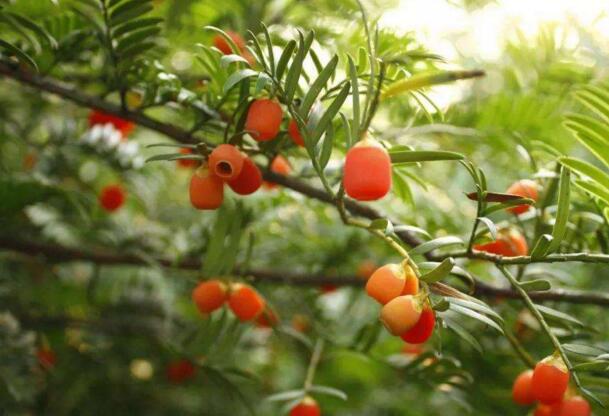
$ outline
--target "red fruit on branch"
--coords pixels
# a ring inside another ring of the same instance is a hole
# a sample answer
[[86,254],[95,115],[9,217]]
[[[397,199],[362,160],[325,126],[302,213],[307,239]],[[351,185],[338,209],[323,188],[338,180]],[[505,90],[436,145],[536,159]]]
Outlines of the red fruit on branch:
[[[281,155],[277,155],[272,161],[270,166],[270,170],[275,173],[286,176],[291,172],[291,167],[288,161]],[[275,183],[264,181],[264,185],[266,189],[275,189],[278,185]]]
[[307,395],[301,402],[291,409],[289,416],[321,416],[321,411],[316,401],[312,398]]
[[288,133],[295,144],[299,146],[303,147],[305,146],[304,139],[300,133],[297,122],[293,119],[291,119],[288,125]]
[[218,280],[207,280],[196,286],[192,293],[192,299],[199,311],[203,314],[208,314],[220,308],[228,298],[227,289],[225,284]]
[[410,266],[407,265],[403,266],[405,282],[401,295],[415,295],[419,293],[419,280],[416,275],[413,269]]
[[243,165],[240,174],[233,179],[227,182],[231,189],[238,194],[243,195],[248,195],[257,191],[262,184],[262,173],[255,163],[249,158],[244,158]]
[[519,232],[513,229],[507,232],[503,232],[499,234],[497,240],[487,243],[474,245],[474,250],[481,251],[493,254],[509,257],[520,256],[524,256],[528,255],[528,245],[523,235]]
[[214,149],[209,156],[208,161],[208,167],[211,172],[225,181],[230,181],[237,178],[241,172],[244,163],[245,157],[237,147],[229,144],[221,144]]
[[189,189],[189,194],[191,203],[194,208],[202,210],[212,210],[216,209],[222,205],[224,196],[224,183],[221,179],[209,171],[208,166],[202,166],[196,170],[191,178]]
[[105,113],[97,110],[92,110],[89,115],[89,126],[92,127],[96,125],[112,124],[114,128],[120,131],[123,137],[127,137],[130,132],[135,128],[135,124],[127,120],[121,118],[114,115]]
[[188,360],[184,359],[180,359],[169,363],[166,368],[166,376],[168,381],[174,384],[180,384],[194,377],[196,373],[196,367]]
[[421,344],[427,341],[433,333],[436,321],[435,317],[435,313],[429,305],[426,305],[422,311],[419,319],[415,325],[409,330],[401,335],[401,338],[406,342],[412,344]]
[[[225,55],[234,54],[229,44],[224,37],[218,34],[213,37],[213,45],[218,49]],[[235,44],[239,50],[235,53],[241,53],[245,48],[245,42],[241,35],[233,31],[226,31],[226,33]]]
[[573,396],[562,401],[557,407],[557,412],[556,416],[591,416],[591,408],[587,400],[580,396]]
[[277,101],[270,99],[259,99],[252,102],[248,110],[245,124],[245,128],[252,136],[256,141],[269,141],[276,137],[280,130],[283,113],[281,107]]
[[[507,189],[506,193],[516,195],[538,201],[538,196],[537,183],[531,180],[521,180],[514,183]],[[517,215],[521,214],[528,211],[532,206],[524,204],[508,208],[508,212],[509,211]]]
[[561,401],[568,386],[570,375],[564,363],[561,359],[550,356],[538,363],[534,370],[531,383],[532,392],[535,399],[544,404],[552,404]]
[[248,285],[242,284],[236,284],[231,287],[228,303],[231,310],[239,320],[243,322],[252,320],[258,317],[262,313],[265,308],[265,301],[253,288]]
[[383,305],[402,294],[406,283],[406,278],[411,272],[414,274],[409,266],[404,266],[397,264],[387,264],[377,269],[369,278],[365,289],[368,295],[376,300]]
[[343,182],[346,193],[351,197],[360,201],[369,201],[381,199],[388,193],[391,187],[392,179],[391,160],[386,150],[376,141],[369,139],[364,139],[348,151],[345,159]]
[[38,349],[36,354],[39,364],[46,370],[50,370],[55,367],[57,360],[56,353],[47,347],[43,347]]
[[[199,161],[192,159],[178,159],[177,161],[177,165],[182,168],[194,168],[198,166],[199,162]],[[188,148],[181,148],[179,152],[183,155],[189,155],[194,153],[192,149]]]
[[113,212],[119,209],[124,204],[126,197],[126,193],[122,186],[117,184],[104,186],[98,197],[100,205],[103,209],[109,212]]
[[556,412],[555,406],[546,405],[542,404],[539,404],[536,408],[534,414],[534,416],[558,416]]
[[271,328],[275,326],[279,321],[277,314],[271,309],[267,307],[263,311],[256,319],[255,323],[257,327],[262,328]]
[[388,331],[393,335],[400,336],[414,327],[421,317],[421,306],[418,300],[410,295],[405,296],[399,296],[393,299],[384,305],[381,311],[380,319]]
[[532,384],[533,370],[528,370],[521,373],[515,380],[512,389],[512,397],[514,402],[520,405],[527,406],[533,404],[536,400],[533,394],[532,388]]

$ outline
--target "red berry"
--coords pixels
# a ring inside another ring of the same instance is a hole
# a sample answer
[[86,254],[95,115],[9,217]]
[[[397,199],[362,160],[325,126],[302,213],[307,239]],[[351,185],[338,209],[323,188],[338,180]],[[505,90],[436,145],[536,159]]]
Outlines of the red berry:
[[313,398],[309,397],[305,397],[302,402],[301,402],[291,409],[289,416],[321,416],[321,411],[318,404]]
[[[506,193],[516,195],[527,198],[537,201],[538,199],[537,183],[531,180],[521,180],[514,183],[507,189]],[[508,208],[508,212],[509,211],[517,215],[521,214],[528,211],[532,206],[524,204]]]
[[[291,167],[288,161],[282,155],[277,155],[272,161],[270,166],[270,170],[275,173],[286,176],[291,172]],[[275,189],[278,185],[275,183],[264,181],[264,185],[266,189]]]
[[279,321],[277,314],[271,309],[267,307],[256,319],[255,323],[257,327],[262,328],[271,328],[275,326]]
[[169,382],[176,384],[180,384],[195,376],[196,372],[196,368],[190,361],[185,359],[174,361],[168,364],[166,368],[166,376]]
[[229,181],[237,178],[241,172],[244,162],[245,156],[241,153],[237,147],[229,144],[221,144],[214,149],[209,156],[208,163],[209,170],[222,179],[222,180]]
[[535,409],[534,416],[558,416],[557,412],[556,411],[556,406],[554,405],[551,406],[542,404],[538,404],[537,408]]
[[37,358],[39,363],[44,369],[48,370],[52,369],[55,365],[57,360],[55,352],[48,348],[43,347],[43,348],[38,349],[37,354]]
[[333,284],[324,284],[320,286],[320,289],[323,294],[327,294],[335,292],[338,288],[338,286]]
[[231,289],[228,303],[230,308],[238,319],[243,322],[252,320],[256,318],[261,314],[265,307],[265,301],[252,287],[242,284],[235,284]]
[[384,197],[390,191],[392,179],[391,160],[386,150],[375,141],[369,139],[365,139],[349,150],[346,156],[343,181],[345,192],[351,197],[357,200],[364,201],[378,200]]
[[501,233],[495,241],[483,244],[478,244],[474,246],[475,250],[508,257],[521,256],[526,256],[528,253],[528,245],[523,235],[519,232],[515,230],[509,230],[511,231]]
[[411,329],[401,335],[401,338],[406,342],[412,344],[421,344],[427,341],[433,333],[435,325],[435,311],[427,304],[424,308],[418,321]]
[[222,205],[224,194],[224,183],[220,178],[210,172],[205,165],[195,171],[191,179],[189,190],[190,201],[194,208],[202,210],[212,210],[216,209]]
[[566,399],[561,403],[557,407],[558,413],[556,416],[591,416],[591,408],[589,404],[583,397],[579,396],[573,396],[573,397]]
[[238,194],[243,195],[248,195],[257,191],[263,183],[261,171],[253,161],[249,158],[245,158],[240,174],[235,178],[227,182],[231,189]]
[[293,119],[291,119],[288,125],[288,133],[292,139],[294,143],[298,145],[299,146],[304,147],[305,143],[303,138],[299,131],[297,122]]
[[[199,161],[192,159],[178,159],[177,162],[178,166],[182,168],[194,168],[198,166],[199,162]],[[184,155],[189,155],[194,153],[192,149],[188,148],[180,148],[180,153]]]
[[200,283],[192,292],[192,298],[199,311],[203,314],[208,314],[220,308],[228,298],[226,287],[220,280],[209,280]]
[[515,379],[512,390],[512,397],[514,402],[520,405],[527,406],[533,404],[536,400],[533,395],[532,388],[532,384],[533,370],[528,370],[523,372]]
[[102,112],[97,110],[92,110],[89,115],[89,123],[90,127],[101,124],[112,124],[115,128],[121,132],[123,137],[126,137],[135,127],[134,123],[116,116]]
[[399,336],[413,328],[420,319],[421,315],[421,307],[418,301],[411,295],[399,296],[393,299],[384,305],[381,311],[380,319],[388,331],[393,335]]
[[113,212],[120,208],[124,204],[126,197],[126,193],[123,188],[119,185],[108,185],[103,187],[100,193],[99,198],[99,203],[103,209],[109,212]]
[[569,373],[562,360],[552,357],[548,357],[536,365],[532,378],[531,386],[533,395],[535,399],[544,404],[551,404],[561,401],[567,389],[570,377]]
[[269,99],[258,99],[251,104],[248,110],[245,125],[245,130],[249,131],[253,138],[258,141],[268,141],[274,139],[280,131],[281,124],[283,113],[281,107],[277,101]]
[[[234,54],[229,44],[224,37],[219,34],[214,36],[213,41],[214,46],[221,51],[225,55]],[[245,48],[245,42],[243,38],[237,33],[232,31],[226,31],[226,33],[236,45],[238,49],[237,53],[242,52]]]

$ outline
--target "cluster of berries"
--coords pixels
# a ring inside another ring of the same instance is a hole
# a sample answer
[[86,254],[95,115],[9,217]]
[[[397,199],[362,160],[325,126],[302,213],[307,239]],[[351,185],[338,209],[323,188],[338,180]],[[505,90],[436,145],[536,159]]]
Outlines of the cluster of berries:
[[569,391],[569,371],[560,357],[550,356],[537,363],[534,370],[526,370],[518,376],[513,384],[512,395],[514,402],[520,405],[529,406],[538,403],[534,416],[590,416],[591,410],[589,403],[583,398]]
[[392,335],[399,336],[406,342],[412,344],[421,344],[428,340],[432,335],[435,325],[435,313],[430,304],[427,296],[420,296],[424,293],[419,293],[419,281],[412,267],[405,262],[401,264],[387,264],[377,269],[370,277],[366,285],[366,293],[382,305],[380,320]]
[[277,324],[278,318],[274,311],[266,305],[264,298],[253,288],[246,284],[238,283],[234,283],[229,286],[219,280],[214,279],[201,282],[192,292],[192,299],[198,310],[203,314],[207,315],[222,307],[226,302],[235,316],[242,322],[252,321],[257,325],[261,327],[271,327]]

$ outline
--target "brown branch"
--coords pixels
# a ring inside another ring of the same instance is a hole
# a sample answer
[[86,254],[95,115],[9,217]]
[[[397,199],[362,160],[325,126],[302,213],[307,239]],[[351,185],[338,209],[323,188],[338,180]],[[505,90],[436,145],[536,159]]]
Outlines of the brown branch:
[[[12,238],[0,237],[0,249],[12,251],[31,256],[41,256],[52,262],[89,261],[105,265],[147,265],[146,261],[135,255],[113,251],[103,248],[89,249],[64,247],[47,243],[19,240]],[[237,269],[235,274],[263,282],[281,283],[293,285],[306,286],[336,285],[341,286],[362,286],[366,280],[352,275],[339,275],[333,276],[301,273],[289,271],[281,271],[265,268],[244,269]],[[556,301],[577,304],[587,304],[605,306],[609,306],[609,296],[601,293],[557,289],[544,292],[532,292],[528,295],[537,302]],[[488,297],[514,299],[519,298],[519,294],[512,289],[493,286],[477,280],[474,295]],[[194,259],[188,259],[178,262],[169,259],[155,258],[156,263],[164,267],[196,271],[201,269],[201,261]]]

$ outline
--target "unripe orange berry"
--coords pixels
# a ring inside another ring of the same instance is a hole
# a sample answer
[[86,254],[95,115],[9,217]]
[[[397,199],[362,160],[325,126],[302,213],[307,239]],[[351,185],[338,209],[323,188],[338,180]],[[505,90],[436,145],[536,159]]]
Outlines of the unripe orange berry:
[[[197,167],[199,163],[197,160],[191,159],[178,159],[177,161],[177,165],[182,168],[192,168]],[[184,155],[188,155],[193,154],[193,150],[189,148],[180,148],[180,153]]]
[[228,144],[221,144],[214,149],[209,156],[208,161],[208,166],[209,170],[222,179],[226,181],[232,180],[238,177],[241,172],[244,162],[245,157],[236,146]]
[[531,386],[534,398],[544,404],[552,404],[561,400],[568,386],[570,376],[568,371],[562,360],[556,358],[551,356],[543,360],[536,365],[532,378]]
[[557,407],[558,412],[557,416],[591,416],[591,408],[587,400],[580,396],[574,396],[569,398],[562,401]]
[[191,179],[189,188],[190,200],[194,208],[202,210],[211,210],[216,209],[222,205],[224,194],[224,183],[220,178],[210,172],[206,166],[202,166],[195,171]]
[[96,110],[92,110],[89,115],[89,126],[92,127],[99,124],[112,124],[115,129],[119,130],[122,134],[123,138],[126,138],[130,132],[134,129],[135,125],[131,122],[122,118]]
[[[233,52],[228,42],[224,38],[224,37],[218,34],[214,36],[213,41],[214,46],[226,55],[232,54]],[[234,42],[238,49],[237,54],[245,49],[245,42],[243,38],[238,33],[231,31],[226,31],[226,33]]]
[[401,295],[414,295],[418,294],[419,290],[419,280],[411,266],[404,264],[403,266],[405,282]]
[[40,365],[46,370],[50,370],[56,365],[57,359],[55,352],[47,347],[44,347],[37,350],[37,358]]
[[[507,189],[506,193],[511,194],[517,195],[522,197],[529,198],[535,201],[539,200],[538,199],[538,194],[537,185],[535,181],[529,180],[521,180],[514,183]],[[508,208],[508,212],[509,211],[517,215],[521,214],[528,211],[532,206],[524,204]]]
[[399,296],[386,303],[382,308],[380,317],[381,321],[390,333],[397,336],[401,335],[413,328],[419,320],[421,316],[421,307],[418,301],[411,295]]
[[231,287],[228,303],[230,308],[238,319],[243,322],[253,320],[261,314],[265,307],[265,301],[253,288],[248,285],[240,284],[236,284]]
[[295,144],[299,146],[303,147],[305,146],[304,139],[300,133],[297,122],[293,119],[291,119],[288,125],[288,133]]
[[126,193],[121,185],[116,184],[114,185],[108,185],[103,188],[102,189],[99,196],[99,203],[103,209],[109,212],[113,212],[119,209],[124,204],[126,197]]
[[436,321],[435,317],[435,313],[429,305],[426,305],[421,313],[420,317],[416,324],[412,328],[401,335],[401,338],[406,342],[412,344],[421,344],[427,341],[433,333]]
[[192,292],[192,298],[199,311],[203,314],[208,314],[220,308],[228,298],[225,284],[218,280],[209,280],[200,283]]
[[245,125],[245,130],[249,131],[254,139],[258,141],[269,141],[276,137],[280,130],[283,113],[281,107],[277,101],[270,99],[258,99],[251,104],[248,110]]
[[512,397],[514,402],[520,405],[527,406],[533,404],[536,400],[533,395],[532,388],[532,384],[533,370],[527,370],[523,372],[515,379],[512,390]]
[[387,264],[377,269],[370,277],[366,285],[366,291],[368,295],[376,300],[383,305],[400,295],[404,289],[405,283],[405,272],[403,266],[396,264]]
[[301,402],[291,409],[289,416],[321,416],[321,411],[316,401],[312,397],[307,396]]
[[169,382],[176,384],[180,384],[195,376],[196,372],[196,368],[190,361],[185,359],[181,359],[172,362],[167,365],[166,370],[166,376]]
[[243,166],[239,175],[235,178],[227,182],[231,189],[238,194],[243,195],[248,195],[254,193],[259,189],[263,182],[260,170],[254,162],[249,158],[245,158],[243,162]]
[[349,150],[345,159],[343,182],[346,193],[351,197],[357,200],[366,201],[377,200],[384,197],[390,191],[392,179],[391,160],[387,151],[374,140],[365,139]]
[[473,247],[476,250],[508,257],[521,256],[526,256],[528,253],[528,245],[523,235],[519,232],[513,229],[509,231],[501,233],[496,240],[485,244],[478,244]]

